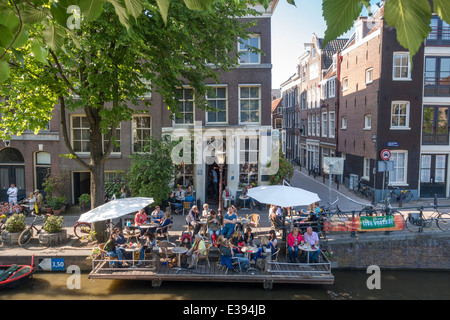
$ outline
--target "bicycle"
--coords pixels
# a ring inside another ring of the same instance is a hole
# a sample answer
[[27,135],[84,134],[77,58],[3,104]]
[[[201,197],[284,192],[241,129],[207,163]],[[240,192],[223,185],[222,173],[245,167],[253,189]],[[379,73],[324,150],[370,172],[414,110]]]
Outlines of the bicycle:
[[362,184],[363,179],[360,179],[358,182],[357,186],[353,190],[355,194],[359,197],[365,197],[369,199],[372,199],[372,192],[371,188],[366,185],[363,182]]
[[[387,199],[388,203],[391,203],[393,198],[395,197],[397,200],[397,202],[400,202],[400,198],[402,201],[402,203],[410,203],[413,199],[414,197],[411,191],[407,189],[403,190],[397,187],[392,187],[391,191],[386,195],[386,201]],[[398,194],[397,195],[396,190],[400,190],[400,194]]]
[[405,221],[405,226],[409,231],[414,232],[423,232],[423,228],[431,228],[433,223],[436,222],[436,226],[442,231],[450,231],[450,213],[441,213],[436,206],[433,206],[428,208],[434,208],[434,211],[430,214],[428,218],[425,218],[423,214],[423,209],[427,207],[421,207],[418,212],[411,212],[406,214]]
[[309,175],[313,174],[314,178],[317,178],[315,177],[320,176],[319,166],[317,165],[315,165],[309,169]]
[[[20,235],[18,239],[18,244],[21,246],[27,245],[33,236],[34,231],[35,229],[37,236],[43,229],[43,225],[38,228],[37,228],[36,224],[45,221],[45,217],[43,217],[40,215],[35,214],[33,209],[33,212],[30,214],[34,217],[32,223],[25,228]],[[38,222],[38,218],[40,218],[39,220]]]
[[91,225],[90,223],[77,221],[75,225],[74,226],[74,232],[75,236],[79,238],[79,239],[83,239],[87,237],[91,232]]

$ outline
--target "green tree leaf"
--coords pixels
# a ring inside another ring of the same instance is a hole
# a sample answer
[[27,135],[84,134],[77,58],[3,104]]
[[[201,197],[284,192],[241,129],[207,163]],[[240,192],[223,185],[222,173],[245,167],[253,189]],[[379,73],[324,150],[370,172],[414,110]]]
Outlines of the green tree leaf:
[[137,18],[143,11],[143,5],[142,0],[125,0],[125,5],[128,11],[133,17]]
[[27,24],[31,25],[32,24],[39,23],[46,18],[46,14],[43,10],[39,10],[34,8],[30,6],[27,6],[21,13],[22,21]]
[[435,12],[445,21],[450,24],[450,0],[433,0],[434,12]]
[[0,83],[4,82],[5,81],[9,78],[10,74],[10,70],[7,61],[1,60],[0,61]]
[[9,47],[9,46],[12,42],[14,38],[14,35],[11,30],[7,27],[1,24],[0,25],[0,46],[4,47],[5,48]]
[[323,47],[330,41],[340,36],[352,28],[355,20],[357,19],[361,12],[363,8],[363,1],[359,0],[323,0],[322,6],[323,16],[325,20],[327,27],[325,34],[324,40]]
[[432,16],[431,12],[431,8],[428,0],[390,0],[385,3],[384,17],[387,24],[392,27],[395,27],[397,32],[397,40],[403,47],[408,49],[410,53],[411,62],[413,57],[420,47],[423,42],[427,37],[431,29],[430,25]]
[[47,62],[46,58],[47,54],[46,50],[42,46],[40,41],[36,39],[33,39],[31,42],[31,50],[36,60],[40,62],[45,64]]
[[187,7],[191,10],[199,10],[203,11],[204,10],[208,10],[211,6],[212,3],[211,0],[184,0],[185,3]]
[[167,25],[168,11],[170,3],[170,0],[156,0],[159,10],[165,24],[166,23]]
[[129,15],[124,2],[123,0],[108,0],[108,2],[109,2],[114,6],[116,14],[117,14],[122,25],[123,25],[128,29],[130,28]]
[[46,44],[54,51],[55,51],[60,48],[61,48],[64,43],[65,35],[65,29],[58,24],[52,23],[52,25],[48,26],[45,27],[43,31],[43,36],[45,44]]
[[78,5],[79,5],[82,17],[87,21],[91,21],[96,19],[102,14],[103,10],[103,5],[105,1],[103,0],[79,0]]

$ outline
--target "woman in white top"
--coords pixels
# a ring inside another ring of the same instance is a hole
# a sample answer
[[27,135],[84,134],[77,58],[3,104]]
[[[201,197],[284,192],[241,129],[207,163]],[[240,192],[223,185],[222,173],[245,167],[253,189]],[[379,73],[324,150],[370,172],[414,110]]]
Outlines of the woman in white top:
[[203,218],[207,218],[208,217],[210,213],[209,206],[206,202],[203,206],[202,216]]

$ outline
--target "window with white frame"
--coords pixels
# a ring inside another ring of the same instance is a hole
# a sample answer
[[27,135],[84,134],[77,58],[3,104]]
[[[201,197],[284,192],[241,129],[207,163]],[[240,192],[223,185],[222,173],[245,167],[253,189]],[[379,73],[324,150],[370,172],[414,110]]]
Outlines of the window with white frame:
[[347,119],[346,117],[342,117],[341,120],[341,129],[347,129]]
[[316,115],[316,134],[319,138],[320,134],[320,115]]
[[309,80],[316,79],[319,75],[319,66],[318,62],[317,62],[310,64],[309,75]]
[[307,122],[307,126],[308,134],[309,136],[313,133],[311,131],[312,126],[311,115],[308,115]]
[[259,123],[260,119],[259,112],[260,108],[261,100],[260,86],[240,86],[239,91],[240,120],[240,123]]
[[[120,125],[116,128],[115,135],[111,137],[111,141],[113,145],[112,149],[112,153],[119,153],[120,151],[120,143],[121,137],[120,139],[121,133],[121,124],[118,124]],[[103,150],[105,150],[106,145],[108,141],[105,139],[105,135],[103,135]]]
[[391,154],[390,161],[394,161],[394,170],[390,172],[389,181],[390,185],[403,185],[407,184],[407,168],[408,152],[406,151],[391,150]]
[[335,136],[335,112],[329,112],[329,136],[330,138],[334,138]]
[[227,87],[215,87],[211,89],[214,91],[211,97],[207,95],[207,100],[210,107],[216,109],[216,111],[207,111],[207,123],[227,123]]
[[245,137],[245,138],[239,138],[239,183],[246,185],[258,182],[258,172],[259,142],[258,137]]
[[364,130],[370,130],[371,128],[371,124],[372,116],[370,115],[365,115],[364,118]]
[[249,39],[240,39],[238,43],[239,63],[242,64],[260,64],[260,53],[252,51],[252,48],[261,49],[260,40],[260,35],[249,35]]
[[181,89],[178,89],[177,92],[178,108],[181,115],[175,118],[175,124],[193,124],[194,120],[194,102],[193,89],[189,88],[185,88]]
[[409,80],[411,79],[411,75],[410,56],[408,52],[394,52],[393,57],[393,80]]
[[335,97],[335,79],[331,79],[333,80],[329,80],[327,84],[328,88],[328,97],[331,98]]
[[72,133],[72,147],[76,153],[90,153],[90,133],[89,135],[90,128],[88,120],[86,116],[80,115],[71,115]]
[[149,115],[140,115],[138,116],[133,116],[132,122],[133,144],[133,153],[142,152],[144,151],[144,146],[149,145],[149,139],[152,135],[151,116]]
[[407,101],[394,101],[392,102],[391,111],[391,129],[409,129],[409,117],[410,103]]
[[311,135],[314,136],[316,135],[316,117],[314,114],[312,117],[312,131]]
[[328,133],[327,130],[328,132],[328,124],[327,113],[325,112],[323,113],[322,114],[322,137],[327,137]]
[[309,88],[307,92],[307,108],[310,109],[311,107],[311,88]]
[[348,77],[344,77],[346,78],[343,78],[342,83],[342,89],[343,91],[348,90]]
[[144,86],[148,89],[148,91],[144,93],[143,97],[146,99],[151,99],[152,95],[152,91],[151,80],[142,79],[142,82]]
[[363,177],[361,177],[365,180],[370,181],[370,158],[364,158],[363,163]]
[[366,84],[372,83],[373,81],[373,68],[370,68],[366,70],[365,81],[366,79]]
[[321,91],[322,99],[327,99],[327,86],[326,82],[324,83],[322,83],[321,86]]
[[312,90],[312,108],[315,108],[316,106],[316,92],[314,88]]

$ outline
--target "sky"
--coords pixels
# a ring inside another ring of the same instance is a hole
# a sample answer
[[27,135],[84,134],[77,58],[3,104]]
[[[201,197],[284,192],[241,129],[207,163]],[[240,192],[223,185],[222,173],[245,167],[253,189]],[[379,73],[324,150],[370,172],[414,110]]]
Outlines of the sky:
[[[272,89],[279,89],[281,84],[296,72],[296,68],[299,56],[305,52],[304,43],[311,43],[313,31],[319,37],[323,38],[326,28],[326,24],[322,14],[322,0],[295,0],[296,6],[288,4],[286,0],[280,0],[272,17]],[[351,36],[352,30],[341,36],[342,38]]]

